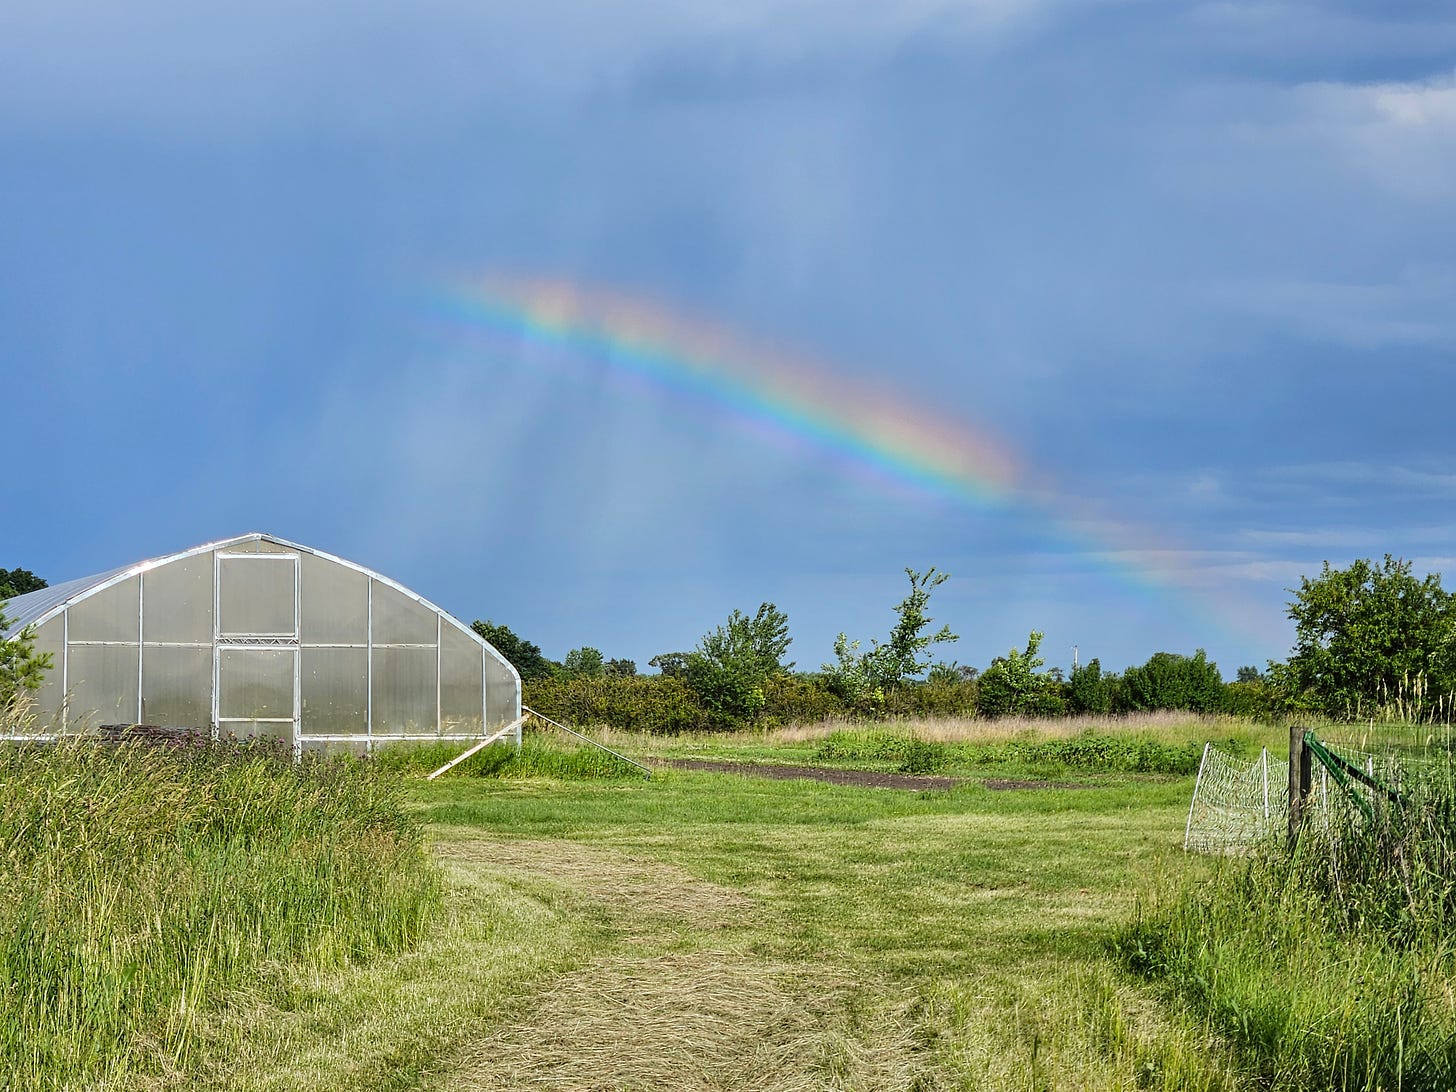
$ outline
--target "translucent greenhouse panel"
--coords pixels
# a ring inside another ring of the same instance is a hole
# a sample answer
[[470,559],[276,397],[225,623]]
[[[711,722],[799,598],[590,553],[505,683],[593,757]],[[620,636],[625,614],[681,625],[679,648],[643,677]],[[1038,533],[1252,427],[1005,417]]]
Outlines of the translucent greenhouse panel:
[[441,704],[441,731],[445,734],[477,734],[483,731],[483,681],[482,649],[479,643],[460,631],[453,623],[444,622],[441,631],[441,661],[440,682]]
[[295,563],[291,557],[224,557],[219,559],[219,590],[220,632],[227,635],[290,636],[295,635]]
[[305,648],[301,649],[301,724],[304,735],[366,734],[368,725],[368,650],[360,648]]
[[72,644],[68,658],[68,681],[72,697],[69,725],[73,730],[108,724],[131,724],[136,722],[138,714],[137,695],[138,645],[76,645]]
[[212,721],[212,649],[210,645],[203,648],[142,646],[142,723],[161,726],[209,729]]
[[374,645],[402,644],[436,644],[438,614],[383,582],[374,581],[372,612]]
[[64,695],[63,676],[64,620],[60,615],[36,628],[34,650],[38,654],[50,654],[53,666],[46,672],[43,687],[34,693],[35,731],[42,733],[58,730],[60,713]]
[[266,721],[230,721],[219,725],[220,739],[255,739],[272,741],[277,744],[279,757],[288,754],[292,744],[292,725],[288,722]]
[[368,739],[361,736],[358,741],[324,741],[302,740],[301,748],[302,754],[324,757],[348,755],[358,758],[367,754],[369,747]]
[[69,607],[69,641],[115,641],[136,643],[139,638],[139,577],[132,576],[112,586],[74,603]]
[[304,644],[353,644],[364,645],[368,643],[369,576],[335,562],[304,553],[301,558],[300,593],[301,628],[300,639]]
[[378,734],[435,734],[437,730],[436,677],[436,650],[432,648],[375,648],[373,652],[373,733]]
[[235,719],[292,718],[294,714],[294,661],[297,654],[294,650],[236,648],[219,649],[219,719]]
[[485,660],[485,678],[487,693],[487,730],[497,730],[509,724],[519,716],[520,695],[517,679],[508,666],[494,654],[487,652]]
[[164,564],[143,574],[143,639],[148,642],[211,644],[213,637],[213,556],[207,552]]

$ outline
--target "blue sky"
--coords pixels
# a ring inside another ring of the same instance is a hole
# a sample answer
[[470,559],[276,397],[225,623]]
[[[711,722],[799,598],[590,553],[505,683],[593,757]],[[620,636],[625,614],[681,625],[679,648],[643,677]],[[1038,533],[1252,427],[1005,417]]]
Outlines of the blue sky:
[[[756,0],[731,5],[664,2],[193,4],[18,1],[0,8],[0,363],[7,381],[11,478],[0,560],[57,581],[247,530],[266,530],[375,566],[459,615],[505,622],[557,659],[580,644],[639,660],[689,646],[730,612],[771,600],[788,613],[800,667],[829,659],[834,634],[884,636],[910,566],[950,571],[932,612],[962,636],[946,657],[979,666],[1041,628],[1050,663],[1069,664],[1072,644],[1117,670],[1161,650],[1207,649],[1226,672],[1288,652],[1287,589],[1321,565],[1391,552],[1437,573],[1453,565],[1456,488],[1456,10],[1446,3],[920,0],[892,5]],[[851,384],[874,383],[1001,446],[1061,501],[977,507],[862,471],[806,440],[622,375],[605,361],[473,330],[432,303],[445,284],[486,273],[557,278],[611,289],[813,357]]]

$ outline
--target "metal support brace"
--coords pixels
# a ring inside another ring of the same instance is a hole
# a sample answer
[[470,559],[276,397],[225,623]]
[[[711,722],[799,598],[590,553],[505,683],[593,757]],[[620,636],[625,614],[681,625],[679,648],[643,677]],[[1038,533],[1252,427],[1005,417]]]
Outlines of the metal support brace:
[[603,744],[585,735],[526,706],[522,706],[523,712],[530,715],[583,741],[613,756],[622,761],[643,771],[646,777],[650,779],[652,772],[650,767],[635,761],[607,747]]
[[523,721],[518,719],[500,730],[495,734],[480,741],[427,776],[427,780],[432,781],[480,751],[485,747],[516,731]]

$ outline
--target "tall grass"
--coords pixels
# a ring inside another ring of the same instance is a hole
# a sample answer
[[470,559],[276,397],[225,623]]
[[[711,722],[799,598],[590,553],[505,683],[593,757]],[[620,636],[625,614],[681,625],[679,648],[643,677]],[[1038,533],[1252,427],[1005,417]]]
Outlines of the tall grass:
[[134,745],[110,747],[73,741],[47,747],[0,747],[0,1085],[44,1089],[92,1086],[124,1074],[185,1071],[204,1021],[237,990],[285,1003],[290,973],[340,964],[408,946],[419,936],[439,906],[441,888],[417,827],[385,776],[358,762],[306,763],[297,767],[265,751],[236,747],[171,751]]
[[1369,820],[1357,808],[1339,802],[1307,821],[1293,855],[1274,848],[1248,862],[1227,863],[1205,887],[1161,900],[1122,933],[1118,945],[1133,968],[1161,982],[1234,1044],[1246,1068],[1261,1079],[1284,1086],[1365,1089],[1448,1090],[1456,1086],[1456,978],[1452,928],[1456,923],[1456,773],[1448,754],[1393,771],[1402,783],[1402,803],[1382,802]]
[[[507,779],[551,778],[558,780],[594,780],[641,779],[644,771],[599,748],[572,742],[552,732],[526,731],[520,749],[503,743],[486,747],[452,769],[448,776],[456,777],[467,776]],[[462,752],[460,744],[440,743],[390,747],[377,752],[375,761],[382,769],[405,774],[423,775],[439,768]]]

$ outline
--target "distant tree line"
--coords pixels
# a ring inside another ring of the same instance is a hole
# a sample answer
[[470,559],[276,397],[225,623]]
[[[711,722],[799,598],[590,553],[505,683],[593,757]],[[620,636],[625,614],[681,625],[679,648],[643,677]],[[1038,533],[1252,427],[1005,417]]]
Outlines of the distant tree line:
[[476,629],[517,665],[525,681],[527,703],[549,714],[632,729],[665,732],[779,724],[827,717],[1116,715],[1163,710],[1282,719],[1313,714],[1336,719],[1451,720],[1456,704],[1456,597],[1442,590],[1439,575],[1415,577],[1410,563],[1386,556],[1382,563],[1360,560],[1343,570],[1326,565],[1317,577],[1301,579],[1286,612],[1295,625],[1296,642],[1287,661],[1241,666],[1229,682],[1201,648],[1190,655],[1161,651],[1119,673],[1104,670],[1098,658],[1074,666],[1069,675],[1045,665],[1038,631],[982,669],[931,659],[930,648],[957,640],[947,626],[933,631],[927,610],[931,591],[945,581],[946,573],[907,571],[910,593],[895,607],[896,621],[884,643],[873,639],[868,651],[842,633],[835,641],[835,660],[816,671],[797,671],[784,658],[791,641],[785,614],[766,602],[751,616],[736,611],[691,651],[661,653],[648,662],[659,674],[640,676],[631,660],[605,660],[597,649],[577,649],[556,665],[504,626],[477,622]]

